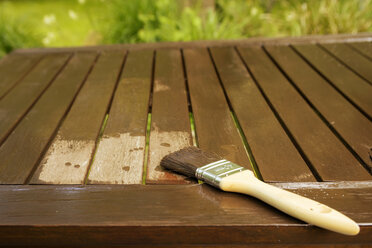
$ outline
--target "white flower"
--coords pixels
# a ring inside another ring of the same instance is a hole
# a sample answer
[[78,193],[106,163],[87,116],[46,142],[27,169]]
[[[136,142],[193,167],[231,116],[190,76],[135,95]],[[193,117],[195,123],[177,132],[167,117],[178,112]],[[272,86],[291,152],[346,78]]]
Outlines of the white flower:
[[52,41],[55,39],[55,34],[52,32],[48,32],[46,36],[47,37],[44,37],[42,41],[44,45],[49,45],[51,42]]
[[78,19],[78,15],[76,14],[77,13],[72,10],[68,10],[68,14],[70,18],[74,20]]
[[54,14],[48,14],[50,15],[45,15],[43,18],[43,22],[48,25],[49,25],[55,22],[56,20],[56,18]]
[[80,4],[84,4],[85,2],[85,0],[78,0],[79,5]]

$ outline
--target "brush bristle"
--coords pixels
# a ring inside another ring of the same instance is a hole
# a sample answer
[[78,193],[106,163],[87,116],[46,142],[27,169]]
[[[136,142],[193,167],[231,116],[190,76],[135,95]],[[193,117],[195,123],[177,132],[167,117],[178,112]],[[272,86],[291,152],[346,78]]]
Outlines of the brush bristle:
[[216,154],[209,152],[204,151],[196,147],[188,147],[172,153],[166,156],[161,160],[160,165],[167,169],[174,171],[189,177],[195,177],[195,173],[198,168],[204,166],[208,164],[223,159]]

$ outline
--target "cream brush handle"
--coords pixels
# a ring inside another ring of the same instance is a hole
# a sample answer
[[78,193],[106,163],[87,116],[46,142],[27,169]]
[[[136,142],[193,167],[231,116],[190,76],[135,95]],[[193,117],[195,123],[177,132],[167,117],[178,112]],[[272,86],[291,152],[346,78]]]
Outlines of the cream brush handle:
[[232,192],[242,193],[253,196],[282,211],[307,223],[311,224],[336,232],[347,235],[355,235],[359,233],[360,228],[354,221],[341,213],[325,205],[310,199],[265,183],[257,179],[252,172],[248,170],[245,170],[226,177],[224,177],[221,181],[219,186],[222,190]]

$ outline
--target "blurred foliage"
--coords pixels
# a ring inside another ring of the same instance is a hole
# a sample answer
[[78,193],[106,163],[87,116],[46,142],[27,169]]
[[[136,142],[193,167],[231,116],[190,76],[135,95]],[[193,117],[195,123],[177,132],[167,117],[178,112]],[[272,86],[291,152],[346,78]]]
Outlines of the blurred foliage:
[[0,9],[0,57],[1,57],[15,49],[20,48],[38,47],[42,45],[41,43],[39,34],[37,34],[30,24],[19,19],[14,19],[8,16],[2,11]]
[[48,46],[68,46],[91,45],[103,43],[125,43],[222,39],[233,39],[262,36],[268,37],[309,35],[310,34],[326,34],[372,32],[372,0],[289,0],[285,1],[273,0],[215,0],[215,7],[206,9],[199,3],[183,8],[185,0],[46,0],[0,0],[0,54],[4,54],[16,48],[25,47]]

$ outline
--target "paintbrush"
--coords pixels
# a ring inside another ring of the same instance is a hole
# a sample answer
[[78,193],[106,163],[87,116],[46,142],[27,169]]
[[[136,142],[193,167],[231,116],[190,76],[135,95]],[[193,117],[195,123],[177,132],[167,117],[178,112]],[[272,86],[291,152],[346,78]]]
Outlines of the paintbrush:
[[224,159],[213,153],[207,152],[195,147],[188,147],[165,156],[161,161],[161,166],[168,169],[190,177],[196,178],[224,191],[242,193],[255,197],[284,212],[307,223],[346,235],[355,235],[359,233],[360,228],[354,221],[341,213],[325,205],[310,199],[265,183],[255,177],[253,172],[245,168]]

